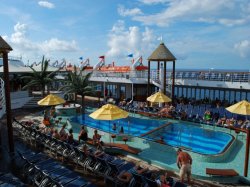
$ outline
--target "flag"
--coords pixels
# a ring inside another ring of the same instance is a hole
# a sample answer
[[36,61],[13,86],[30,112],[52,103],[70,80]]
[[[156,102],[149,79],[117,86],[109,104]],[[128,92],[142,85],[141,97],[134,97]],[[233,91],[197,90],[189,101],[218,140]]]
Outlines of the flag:
[[140,64],[142,65],[142,59],[143,61],[142,57],[142,55],[139,59]]
[[100,56],[98,57],[104,59],[106,57],[104,56]]
[[79,57],[80,60],[83,60],[83,57]]
[[157,40],[162,41],[163,39],[162,34],[161,36],[157,38]]
[[133,57],[133,54],[129,54],[128,57]]

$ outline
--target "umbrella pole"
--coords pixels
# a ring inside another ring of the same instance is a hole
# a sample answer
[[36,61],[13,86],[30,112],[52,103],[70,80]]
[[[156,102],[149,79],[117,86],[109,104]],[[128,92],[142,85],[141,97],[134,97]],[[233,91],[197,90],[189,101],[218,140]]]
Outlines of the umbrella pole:
[[110,146],[111,148],[111,139],[110,126],[110,119],[109,122],[109,136]]

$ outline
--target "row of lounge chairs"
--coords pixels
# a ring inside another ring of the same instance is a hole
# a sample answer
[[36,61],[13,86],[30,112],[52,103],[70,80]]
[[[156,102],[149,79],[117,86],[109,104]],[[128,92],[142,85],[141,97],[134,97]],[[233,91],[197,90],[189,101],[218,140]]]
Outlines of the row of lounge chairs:
[[[18,128],[21,135],[24,139],[23,140],[36,146],[37,147],[41,147],[45,149],[50,153],[56,157],[61,157],[63,161],[71,162],[77,167],[82,167],[85,171],[89,171],[96,176],[103,177],[105,181],[108,186],[126,186],[131,187],[142,186],[146,186],[150,187],[156,181],[151,181],[150,179],[140,175],[133,172],[133,169],[135,165],[133,162],[129,162],[119,158],[105,153],[98,156],[94,154],[96,151],[94,147],[88,150],[88,154],[82,151],[79,146],[75,146],[59,140],[53,138],[31,127],[28,127],[19,122],[14,119],[14,126]],[[60,186],[66,186],[64,182],[61,181],[61,179],[72,175],[68,169],[56,163],[50,159],[43,158],[45,154],[37,153],[39,154],[24,157],[24,154],[20,154],[21,158],[26,162],[25,166],[23,167],[26,172],[32,172],[27,174],[30,176],[34,176],[34,180],[31,180],[31,182],[39,186],[43,186],[42,184],[48,179],[53,187]],[[124,171],[132,173],[133,177],[129,184],[125,184],[118,179],[119,174]],[[32,159],[38,157],[42,157],[43,161],[35,162],[37,161]],[[172,184],[175,186],[180,186],[178,182],[177,182]],[[86,185],[91,185],[85,181],[84,181]],[[52,170],[48,171],[51,165]],[[53,168],[58,168],[54,171]],[[45,167],[46,164],[49,167]],[[44,177],[38,177],[42,175]]]
[[33,186],[44,187],[75,187],[73,186],[82,187],[87,187],[94,186],[81,177],[78,173],[74,172],[67,168],[63,166],[59,163],[42,153],[37,153],[29,151],[24,153],[18,152],[20,158],[17,162],[25,179],[26,183]]
[[[245,119],[245,116],[237,115],[232,113],[228,111],[223,107],[215,107],[209,104],[194,105],[188,104],[177,104],[174,111],[164,115],[158,113],[159,109],[152,107],[146,107],[142,109],[140,109],[131,105],[122,108],[130,112],[137,113],[148,116],[153,117],[164,117],[178,119],[185,120],[197,123],[203,123],[213,125],[217,123],[218,119],[224,118],[229,119],[233,118],[238,119]],[[210,121],[204,119],[204,115],[206,111],[210,111],[211,115],[211,120],[208,120]]]
[[16,177],[11,173],[0,173],[0,186],[3,187],[16,187],[14,186],[23,187],[27,187],[27,185],[26,185],[21,181],[20,180],[20,179]]

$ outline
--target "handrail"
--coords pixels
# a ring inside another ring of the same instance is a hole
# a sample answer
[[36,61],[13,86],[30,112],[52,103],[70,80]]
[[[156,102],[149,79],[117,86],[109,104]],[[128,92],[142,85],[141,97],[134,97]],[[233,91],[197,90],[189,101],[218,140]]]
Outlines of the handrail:
[[[232,72],[226,71],[228,72],[220,71],[176,71],[175,75],[175,79],[184,80],[192,80],[213,81],[234,82],[249,82],[250,84],[250,72]],[[148,74],[147,70],[143,71],[139,71],[119,72],[111,72],[113,71],[108,72],[94,71],[92,75],[92,77],[100,77],[121,78],[128,78],[126,79],[135,78],[147,78]],[[151,80],[159,80],[160,78],[160,72],[157,70],[150,70],[150,76]],[[167,70],[166,77],[167,81],[172,79],[172,72],[168,71]]]
[[6,111],[5,98],[5,91],[4,86],[4,82],[0,77],[0,90],[1,88],[0,93],[0,118],[4,115]]

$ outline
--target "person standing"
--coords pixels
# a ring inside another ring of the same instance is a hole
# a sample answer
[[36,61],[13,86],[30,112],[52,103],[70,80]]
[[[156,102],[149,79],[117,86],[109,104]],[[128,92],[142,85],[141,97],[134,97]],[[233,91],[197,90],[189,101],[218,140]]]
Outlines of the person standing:
[[191,171],[192,159],[190,155],[186,152],[182,151],[182,150],[180,147],[177,152],[177,165],[180,170],[180,173],[179,173],[181,180],[181,182],[184,182],[184,178],[186,174],[187,175],[188,183],[190,183]]

